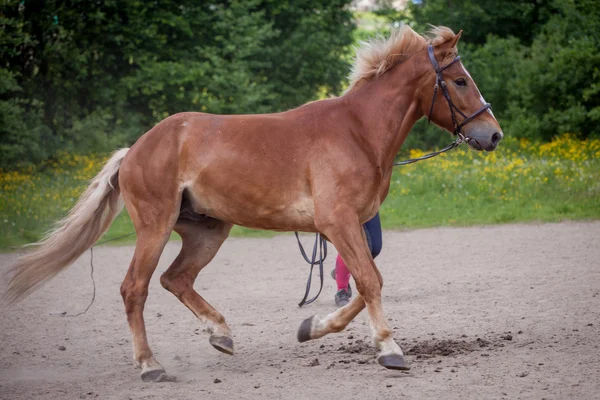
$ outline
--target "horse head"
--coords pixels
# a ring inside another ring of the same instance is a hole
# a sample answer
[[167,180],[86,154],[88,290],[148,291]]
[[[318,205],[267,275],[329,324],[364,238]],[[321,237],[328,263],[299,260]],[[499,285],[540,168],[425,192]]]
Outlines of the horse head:
[[457,44],[461,35],[462,31],[455,35],[448,28],[435,28],[436,37],[427,48],[428,57],[432,67],[422,82],[422,102],[421,106],[424,114],[437,125],[463,138],[475,150],[493,151],[503,137],[503,133],[499,124],[491,111],[491,107],[483,98],[472,77],[460,61],[457,51]]

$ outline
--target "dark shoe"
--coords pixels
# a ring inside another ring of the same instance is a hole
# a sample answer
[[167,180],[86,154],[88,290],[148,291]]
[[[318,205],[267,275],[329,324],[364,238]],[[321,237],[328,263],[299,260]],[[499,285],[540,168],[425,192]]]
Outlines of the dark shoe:
[[[336,279],[336,270],[335,268],[331,270],[331,276],[335,281]],[[352,290],[350,284],[348,284],[347,291],[350,298],[352,297]]]
[[341,289],[334,295],[335,303],[338,307],[342,307],[346,305],[350,302],[351,298],[351,291],[350,291],[346,289]]

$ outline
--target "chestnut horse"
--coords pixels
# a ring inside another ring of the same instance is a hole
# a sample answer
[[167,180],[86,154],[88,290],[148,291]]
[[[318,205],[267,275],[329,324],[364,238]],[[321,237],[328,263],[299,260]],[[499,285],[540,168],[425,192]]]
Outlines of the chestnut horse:
[[217,115],[189,112],[169,116],[145,134],[129,149],[121,149],[113,155],[57,229],[41,242],[35,250],[17,261],[7,295],[10,301],[19,300],[69,265],[97,241],[125,205],[137,232],[136,249],[121,289],[133,341],[133,357],[144,381],[159,381],[165,378],[165,371],[153,355],[147,340],[143,314],[150,279],[172,231],[179,232],[183,246],[176,259],[160,279],[162,285],[171,292],[207,326],[212,347],[227,354],[233,354],[233,341],[224,317],[194,290],[193,285],[198,274],[213,258],[234,225],[267,230],[320,232],[336,247],[354,277],[359,294],[347,305],[323,318],[313,316],[302,323],[298,332],[299,342],[319,338],[329,333],[342,331],[365,306],[368,310],[374,341],[379,348],[378,363],[389,369],[408,369],[401,349],[394,340],[383,312],[381,300],[382,278],[370,254],[361,225],[373,217],[388,194],[394,159],[415,122],[425,115],[442,128],[465,137],[470,146],[477,150],[493,151],[502,137],[500,127],[469,74],[458,60],[456,46],[460,36],[443,27],[434,28],[425,38],[404,25],[387,39],[373,40],[358,47],[349,88],[341,97],[312,102],[287,112],[262,115]]

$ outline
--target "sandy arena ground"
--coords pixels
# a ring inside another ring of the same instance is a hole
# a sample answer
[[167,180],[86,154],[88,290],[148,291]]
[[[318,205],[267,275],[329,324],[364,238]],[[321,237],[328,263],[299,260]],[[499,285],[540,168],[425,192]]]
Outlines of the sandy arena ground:
[[[334,282],[328,275],[323,293],[316,303],[298,309],[308,271],[291,233],[270,239],[228,239],[212,264],[199,275],[195,288],[224,314],[233,331],[236,355],[228,356],[213,350],[195,317],[172,295],[161,288],[158,278],[178,253],[179,243],[169,243],[152,280],[145,315],[151,347],[169,374],[176,376],[177,382],[143,383],[131,361],[131,340],[118,288],[133,252],[133,246],[95,248],[97,300],[88,313],[76,318],[61,318],[50,313],[82,311],[93,293],[89,273],[89,251],[77,263],[36,293],[14,307],[0,310],[0,399],[256,399],[600,399],[600,222],[589,222],[384,232],[384,250],[377,260],[384,277],[384,307],[388,320],[413,369],[408,373],[389,371],[376,364],[365,311],[344,332],[299,345],[295,333],[301,321],[312,314],[324,315],[334,310]],[[0,270],[4,271],[17,255],[0,253]],[[329,256],[326,273],[333,267],[334,253]],[[0,279],[0,293],[6,289],[6,277]]]

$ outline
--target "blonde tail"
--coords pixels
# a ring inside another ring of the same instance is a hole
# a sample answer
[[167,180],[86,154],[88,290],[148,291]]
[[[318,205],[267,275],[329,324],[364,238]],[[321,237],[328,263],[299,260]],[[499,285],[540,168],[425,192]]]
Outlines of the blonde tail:
[[71,264],[96,242],[108,228],[123,207],[118,184],[118,174],[121,163],[129,149],[124,148],[115,152],[82,195],[75,206],[63,220],[58,223],[56,228],[38,243],[33,244],[36,249],[18,259],[16,264],[8,271],[14,273],[7,291],[4,296],[9,304],[21,300],[47,281]]

